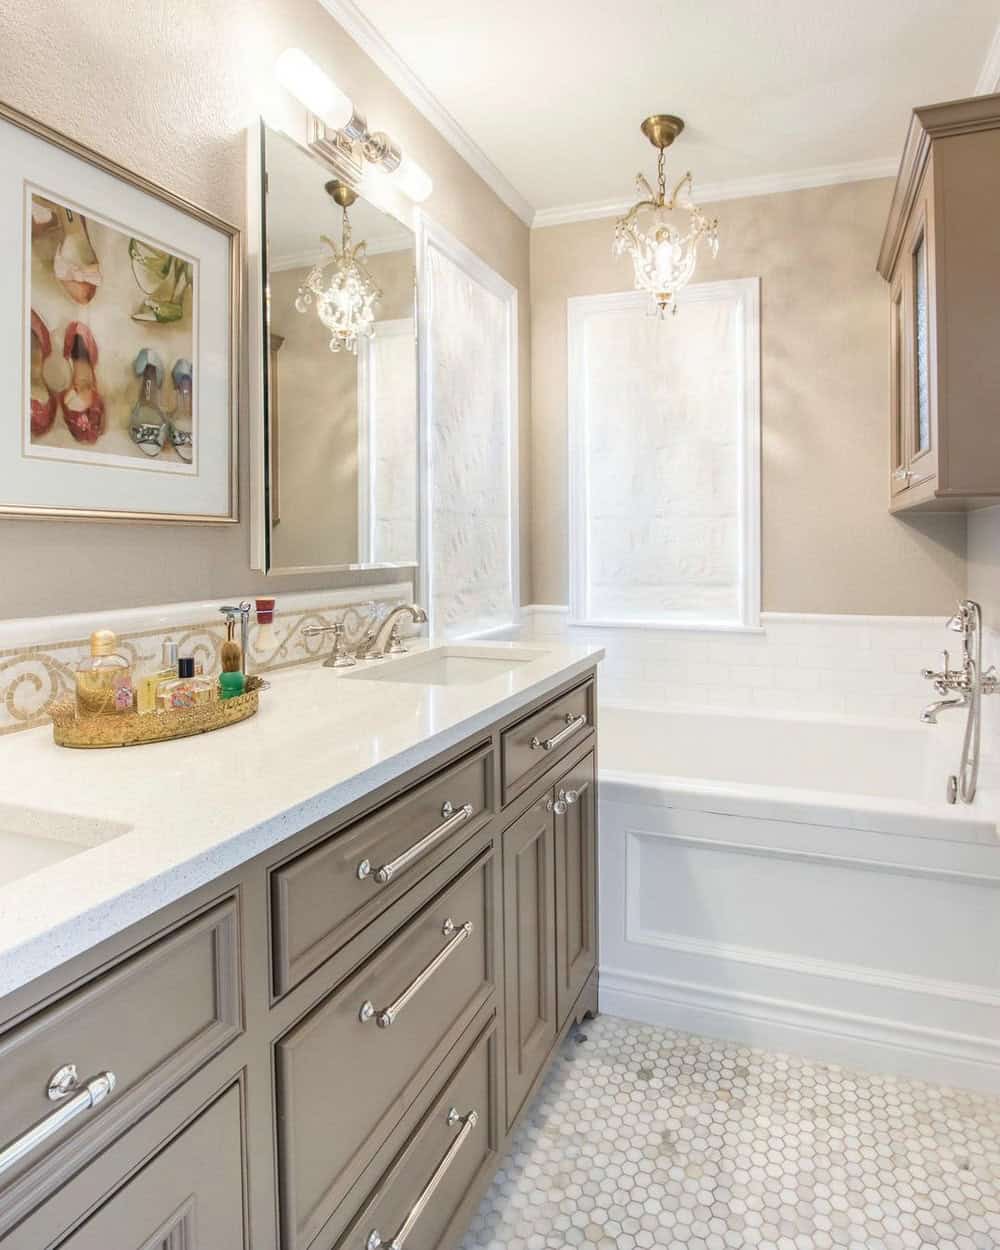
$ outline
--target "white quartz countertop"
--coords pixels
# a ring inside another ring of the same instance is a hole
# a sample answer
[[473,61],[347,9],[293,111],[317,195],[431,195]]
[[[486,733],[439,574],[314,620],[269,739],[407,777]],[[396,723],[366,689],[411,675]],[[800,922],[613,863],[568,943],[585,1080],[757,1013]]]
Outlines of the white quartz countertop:
[[55,746],[50,727],[0,737],[0,840],[43,848],[46,839],[85,846],[55,863],[36,855],[29,873],[7,881],[0,862],[0,997],[245,862],[593,666],[605,653],[598,647],[491,643],[461,645],[461,649],[497,655],[507,648],[522,661],[509,671],[471,684],[433,686],[390,680],[390,667],[408,658],[380,660],[383,681],[355,679],[358,669],[334,670],[312,665],[270,675],[257,717],[213,734],[125,749],[79,751]]

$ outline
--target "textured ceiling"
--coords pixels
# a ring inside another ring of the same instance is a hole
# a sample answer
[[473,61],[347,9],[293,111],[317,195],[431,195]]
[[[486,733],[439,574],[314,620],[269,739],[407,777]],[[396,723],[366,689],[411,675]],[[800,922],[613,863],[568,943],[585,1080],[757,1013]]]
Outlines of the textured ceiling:
[[541,210],[629,196],[637,169],[651,170],[655,156],[637,128],[643,117],[657,111],[680,113],[688,127],[674,149],[669,169],[692,169],[701,184],[779,175],[898,156],[912,106],[972,94],[1000,17],[999,0],[623,0],[477,0],[358,0],[358,7],[399,56],[529,203]]

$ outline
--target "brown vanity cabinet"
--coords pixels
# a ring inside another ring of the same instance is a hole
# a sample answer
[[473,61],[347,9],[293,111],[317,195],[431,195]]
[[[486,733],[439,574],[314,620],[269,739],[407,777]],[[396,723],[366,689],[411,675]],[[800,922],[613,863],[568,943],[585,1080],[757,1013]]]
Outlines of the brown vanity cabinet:
[[561,1029],[596,966],[597,956],[597,808],[595,755],[591,751],[561,778],[555,789],[556,978],[557,1024]]
[[385,1247],[402,1238],[419,1247],[437,1247],[452,1229],[460,1236],[465,1227],[456,1227],[479,1182],[489,1179],[498,1161],[499,1145],[505,1135],[497,1114],[497,1028],[495,1017],[473,1044],[406,1144],[338,1243],[338,1250],[368,1250],[377,1240]]
[[511,1126],[536,1078],[557,1036],[555,838],[551,792],[539,798],[503,835],[507,1081],[507,1125]]
[[495,982],[494,856],[491,849],[276,1043],[276,1094],[279,1137],[279,1180],[285,1248],[304,1250],[328,1221],[362,1167],[398,1121],[404,1109],[447,1054],[461,1032],[493,993]]
[[877,265],[889,288],[890,342],[890,509],[957,511],[994,504],[1000,496],[1000,355],[995,348],[1000,335],[1000,233],[995,208],[1000,189],[1000,94],[917,109],[913,114]]
[[240,1250],[246,1247],[241,1122],[239,1089],[232,1087],[159,1152],[59,1246],[59,1250]]
[[[556,689],[124,932],[0,1002],[0,1250],[373,1250],[403,1241],[419,1250],[455,1250],[498,1164],[512,1129],[569,1027],[597,1007],[596,710],[594,674],[590,671]],[[113,1086],[69,1116],[59,1115],[76,1093],[113,1072]],[[57,1072],[74,1064],[80,1085],[49,1091]]]
[[553,1045],[594,972],[597,955],[596,833],[597,823],[595,754],[591,751],[578,759],[503,834],[507,1089],[507,1123],[510,1128],[533,1087]]

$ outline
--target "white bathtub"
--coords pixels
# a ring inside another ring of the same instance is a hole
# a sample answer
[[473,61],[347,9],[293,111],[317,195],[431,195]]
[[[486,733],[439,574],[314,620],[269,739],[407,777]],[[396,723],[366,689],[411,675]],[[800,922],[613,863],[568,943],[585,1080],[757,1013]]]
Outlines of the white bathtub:
[[1000,1092],[1000,840],[991,808],[954,808],[944,802],[944,786],[958,728],[829,718],[813,719],[602,704],[600,709],[601,997],[607,1011],[864,1066]]

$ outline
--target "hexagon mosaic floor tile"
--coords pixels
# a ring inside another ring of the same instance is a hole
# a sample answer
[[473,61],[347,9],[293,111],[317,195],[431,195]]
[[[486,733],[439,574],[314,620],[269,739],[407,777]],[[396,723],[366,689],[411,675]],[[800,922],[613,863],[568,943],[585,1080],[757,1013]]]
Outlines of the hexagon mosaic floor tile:
[[584,1024],[585,1041],[567,1040],[474,1218],[461,1250],[782,1250],[1000,1250],[1000,1099],[891,1077],[882,1077],[604,1016]]

